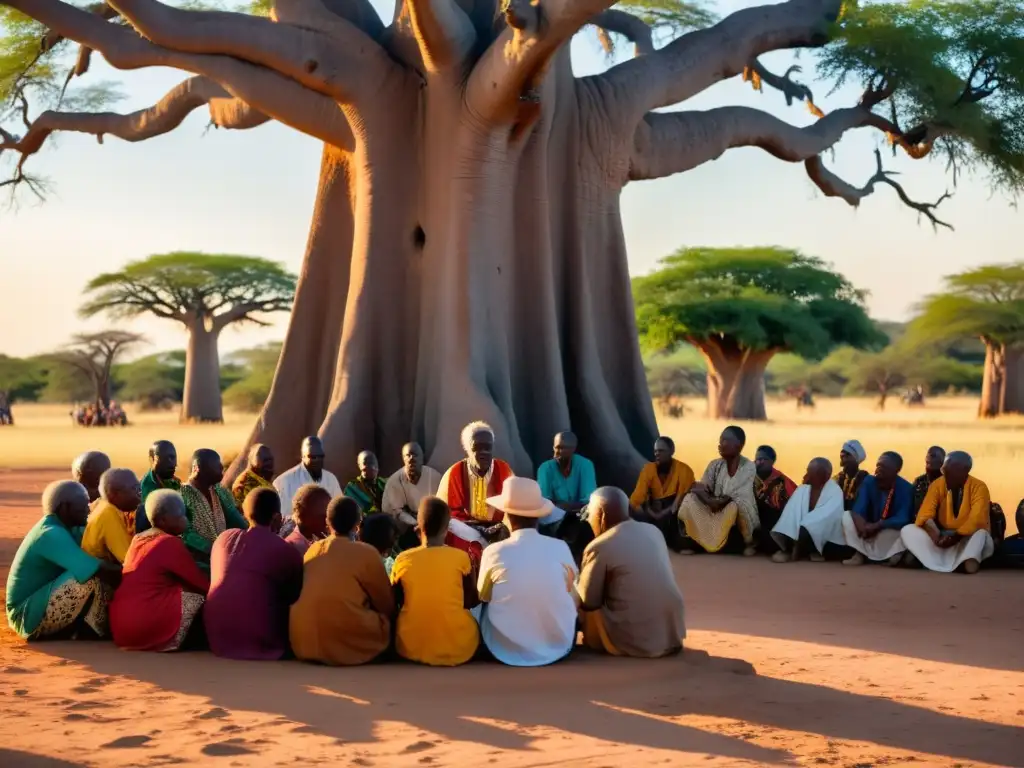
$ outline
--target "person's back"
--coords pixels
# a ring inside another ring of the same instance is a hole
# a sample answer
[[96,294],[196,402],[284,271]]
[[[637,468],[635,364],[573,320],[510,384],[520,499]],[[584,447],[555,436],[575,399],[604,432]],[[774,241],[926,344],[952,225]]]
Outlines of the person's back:
[[402,587],[403,603],[397,618],[396,651],[404,658],[430,665],[453,666],[467,662],[475,655],[479,642],[479,631],[475,619],[465,607],[464,579],[472,572],[468,553],[450,546],[422,546],[401,553],[395,561],[391,575],[393,583]]
[[[608,530],[589,544],[584,554],[579,590],[586,604],[588,592],[602,595],[601,609],[605,628],[613,645],[623,656],[658,657],[679,650],[686,635],[683,597],[676,583],[666,545],[658,529],[629,519]],[[590,580],[600,580],[598,584],[590,585]]]
[[237,659],[269,660],[282,658],[288,648],[289,606],[298,598],[302,583],[303,564],[302,557],[297,550],[267,527],[254,526],[247,530],[232,529],[221,534],[214,543],[211,553],[211,586],[204,609],[204,620],[211,651],[218,656]]
[[335,535],[328,539],[316,542],[306,552],[301,595],[290,611],[289,635],[293,651],[298,658],[327,664],[346,665],[367,663],[386,650],[390,641],[390,619],[394,606],[390,585],[379,553],[370,545],[352,541],[344,536]]
[[542,536],[534,527],[515,530],[507,540],[490,546],[484,551],[480,569],[480,599],[486,603],[481,624],[482,637],[489,651],[501,662],[516,666],[538,666],[552,663],[567,655],[575,643],[577,614],[574,595],[576,567],[569,549],[563,540]]

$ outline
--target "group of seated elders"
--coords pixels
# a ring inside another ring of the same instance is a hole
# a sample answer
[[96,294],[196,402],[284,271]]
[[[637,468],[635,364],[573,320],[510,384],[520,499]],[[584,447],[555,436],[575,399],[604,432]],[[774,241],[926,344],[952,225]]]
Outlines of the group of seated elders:
[[[745,433],[739,426],[729,426],[722,432],[718,448],[720,458],[709,463],[700,481],[694,484],[679,506],[679,518],[683,523],[688,541],[708,552],[717,552],[724,547],[734,526],[740,531],[744,545],[743,556],[754,556],[757,552],[755,535],[760,525],[756,500],[754,494],[755,464],[742,455],[746,438]],[[693,554],[693,546],[684,546],[683,554]]]
[[[183,647],[198,617],[210,584],[208,576],[197,564],[184,541],[190,526],[182,496],[170,489],[154,491],[147,497],[145,510],[151,528],[134,536],[125,559],[121,581],[110,603],[109,614],[111,635],[115,644],[123,649],[146,651],[172,651]],[[193,637],[202,637],[200,624],[193,633]]]
[[57,638],[106,637],[108,633],[108,606],[112,590],[121,580],[121,565],[98,558],[84,552],[80,545],[80,532],[86,524],[90,510],[88,491],[77,481],[65,480],[52,483],[42,493],[43,516],[25,535],[11,564],[6,589],[6,613],[10,628],[23,638],[31,640]]
[[400,548],[407,549],[416,546],[419,540],[416,532],[417,518],[420,502],[424,497],[437,495],[441,477],[435,469],[425,465],[423,449],[417,442],[409,442],[402,447],[402,467],[390,476],[385,483],[382,502],[382,512],[391,516],[395,520]]

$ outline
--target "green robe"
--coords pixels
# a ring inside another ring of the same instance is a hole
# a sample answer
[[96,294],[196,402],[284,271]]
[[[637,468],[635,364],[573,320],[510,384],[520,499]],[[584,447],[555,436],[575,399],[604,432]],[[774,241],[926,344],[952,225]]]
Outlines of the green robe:
[[136,522],[135,533],[141,533],[151,527],[145,512],[145,503],[148,495],[154,491],[164,489],[180,492],[182,484],[180,480],[175,477],[162,481],[151,470],[145,474],[140,483],[141,493],[141,501],[135,518]]
[[[212,517],[209,503],[199,491],[190,485],[184,485],[180,491],[185,504],[189,527],[181,537],[200,567],[209,568],[209,557],[213,543],[220,532]],[[237,509],[230,491],[220,485],[215,485],[212,490],[216,494],[224,516],[225,529],[248,529],[248,523]]]

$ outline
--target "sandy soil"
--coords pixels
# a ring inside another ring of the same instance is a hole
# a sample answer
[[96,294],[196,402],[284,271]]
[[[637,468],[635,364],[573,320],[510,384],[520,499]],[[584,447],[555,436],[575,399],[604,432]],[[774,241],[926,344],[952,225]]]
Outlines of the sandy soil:
[[[734,765],[779,764],[860,766],[903,765],[1024,765],[1024,573],[989,572],[969,577],[803,563],[783,567],[763,560],[703,556],[676,560],[676,573],[685,590],[691,633],[684,656],[658,661],[617,660],[581,654],[548,669],[518,670],[487,663],[443,671],[401,664],[334,670],[295,663],[233,663],[200,653],[166,656],[123,653],[104,643],[22,644],[8,632],[0,632],[0,766],[151,766],[194,763],[263,766],[319,763],[346,766],[521,766]],[[0,575],[5,576],[20,536],[37,519],[37,495],[54,471],[0,471]]]

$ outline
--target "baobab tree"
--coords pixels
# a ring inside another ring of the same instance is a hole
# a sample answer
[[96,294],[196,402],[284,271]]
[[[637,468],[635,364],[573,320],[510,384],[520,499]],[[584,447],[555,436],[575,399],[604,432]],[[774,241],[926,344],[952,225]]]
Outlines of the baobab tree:
[[[27,179],[24,161],[55,131],[75,131],[139,141],[171,130],[191,111],[206,105],[215,126],[244,129],[275,119],[325,142],[318,195],[292,317],[274,385],[250,439],[270,444],[285,464],[296,457],[302,434],[320,431],[333,467],[349,467],[360,448],[395,457],[404,441],[415,437],[439,468],[459,456],[459,427],[475,418],[490,421],[498,434],[496,450],[524,474],[549,451],[551,433],[571,427],[606,480],[630,483],[657,431],[639,353],[619,206],[625,184],[685,172],[735,147],[759,147],[784,161],[803,163],[810,180],[826,195],[854,205],[882,187],[935,223],[937,203],[915,202],[886,171],[879,151],[862,186],[840,178],[825,166],[824,154],[849,131],[865,128],[910,157],[946,155],[954,168],[977,164],[1003,189],[1023,187],[1019,132],[1021,0],[916,3],[798,0],[746,8],[708,26],[690,29],[659,49],[645,20],[601,0],[402,0],[386,25],[366,0],[278,0],[271,19],[214,11],[183,11],[154,0],[111,0],[89,12],[57,0],[4,0],[37,24],[48,48],[68,40],[83,46],[71,74],[86,68],[87,51],[98,51],[114,68],[173,67],[194,73],[150,108],[128,115],[45,111],[8,133],[1,146],[18,158],[11,182]],[[766,52],[815,49],[820,72],[827,80],[861,84],[861,100],[801,128],[749,106],[661,113],[726,79],[744,75],[755,87],[775,89],[821,114],[808,87],[758,61]],[[589,24],[629,39],[637,55],[592,77],[574,78],[568,49],[570,40]]]
[[982,393],[978,415],[983,418],[1012,413],[1024,413],[1024,261],[1011,264],[984,266],[946,277],[946,291],[930,296],[922,302],[919,315],[911,326],[912,336],[922,342],[951,341],[967,338],[979,338],[985,346],[986,351],[982,383]]
[[119,271],[98,275],[87,284],[86,293],[92,296],[80,310],[82,316],[90,317],[100,313],[129,317],[147,314],[177,322],[185,327],[188,334],[185,364],[185,381],[180,418],[182,422],[223,422],[218,343],[220,335],[228,326],[239,324],[268,325],[262,316],[290,309],[296,278],[278,264],[257,257],[178,252],[151,256],[146,259],[129,263]]
[[707,365],[708,414],[714,418],[766,420],[764,373],[769,363],[778,353],[791,352],[806,358],[821,359],[834,347],[845,344],[857,348],[883,345],[886,339],[866,314],[863,293],[857,290],[841,275],[829,269],[821,260],[776,247],[720,249],[684,248],[662,260],[656,272],[634,279],[633,288],[639,331],[647,347],[663,351],[685,342],[699,350]]
[[114,364],[127,352],[145,340],[141,334],[111,329],[98,332],[76,334],[64,348],[47,356],[50,360],[78,371],[91,382],[94,390],[95,404],[98,408],[108,408],[111,401],[111,375]]

